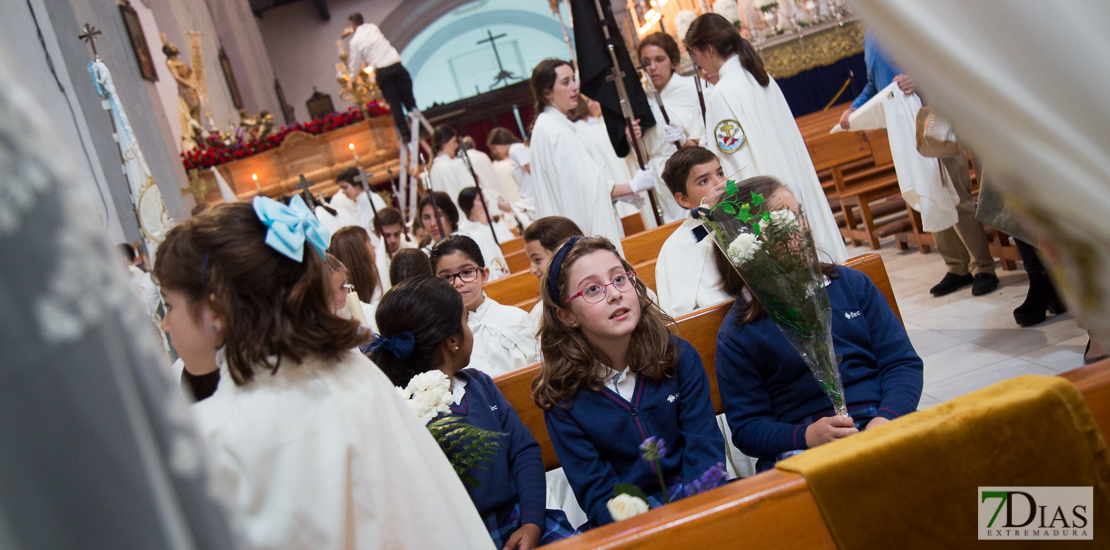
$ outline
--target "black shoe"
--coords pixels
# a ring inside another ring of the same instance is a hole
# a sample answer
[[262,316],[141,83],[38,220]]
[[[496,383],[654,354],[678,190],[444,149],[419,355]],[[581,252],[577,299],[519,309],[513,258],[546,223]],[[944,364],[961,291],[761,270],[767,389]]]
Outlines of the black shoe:
[[996,290],[999,286],[999,280],[995,274],[991,273],[981,273],[973,275],[972,294],[974,296],[978,296],[986,294]]
[[1068,310],[1056,293],[1051,282],[1044,272],[1029,273],[1030,286],[1025,301],[1013,312],[1015,320],[1022,327],[1032,326],[1043,322],[1047,317],[1046,312],[1056,314],[1064,313]]
[[949,272],[944,277],[941,282],[930,289],[930,293],[935,296],[939,297],[947,295],[966,286],[973,284],[974,280],[971,274],[960,276]]
[[1090,338],[1087,344],[1083,357],[1084,364],[1092,364],[1101,361],[1105,359],[1110,358],[1110,354],[1108,354],[1096,357],[1087,357],[1090,350],[1091,343]]

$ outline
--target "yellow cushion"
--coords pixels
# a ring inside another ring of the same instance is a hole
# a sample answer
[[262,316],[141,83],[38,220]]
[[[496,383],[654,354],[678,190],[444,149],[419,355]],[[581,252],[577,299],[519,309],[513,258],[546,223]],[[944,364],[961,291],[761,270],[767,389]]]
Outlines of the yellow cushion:
[[[1055,541],[1070,548],[1110,548],[1110,463],[1107,448],[1086,405],[1076,388],[1062,378],[1025,375],[1003,382],[850,437],[809,450],[778,463],[777,468],[804,476],[839,547],[843,550],[891,548],[959,548],[978,546],[978,486],[1094,486],[1093,541]],[[1023,548],[1052,542],[1027,540],[996,543],[1010,548]]]

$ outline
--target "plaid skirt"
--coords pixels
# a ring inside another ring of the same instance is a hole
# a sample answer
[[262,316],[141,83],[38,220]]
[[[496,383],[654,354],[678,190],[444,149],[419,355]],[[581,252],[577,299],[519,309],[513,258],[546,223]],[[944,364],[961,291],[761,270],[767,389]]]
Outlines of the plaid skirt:
[[[484,517],[484,521],[497,549],[502,549],[514,532],[522,526],[520,518],[520,506],[518,502],[511,506],[507,506],[497,511],[487,513]],[[545,523],[539,544],[544,545],[578,534],[578,530],[572,527],[564,512],[560,510],[547,509],[545,516]]]
[[[847,406],[847,412],[854,422],[855,428],[862,431],[868,422],[876,416],[879,408],[879,403],[873,402],[865,402]],[[773,459],[759,459],[756,464],[756,473],[765,471],[772,468],[776,462],[803,452],[803,450],[794,450],[781,453]],[[822,418],[834,416],[835,410],[830,409],[823,412],[812,415],[803,419],[802,424],[806,426],[810,425]]]

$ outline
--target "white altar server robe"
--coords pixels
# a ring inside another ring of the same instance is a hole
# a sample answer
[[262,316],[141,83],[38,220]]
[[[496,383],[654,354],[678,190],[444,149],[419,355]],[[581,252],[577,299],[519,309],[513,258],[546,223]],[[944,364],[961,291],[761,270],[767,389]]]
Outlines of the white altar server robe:
[[[355,202],[358,224],[367,230],[373,243],[377,242],[378,238],[375,234],[374,227],[374,208],[380,211],[387,207],[386,202],[376,193],[370,192],[369,197],[365,191],[358,194],[354,202]],[[373,202],[373,208],[371,205],[371,199]]]
[[535,364],[540,361],[536,326],[528,312],[516,307],[503,305],[485,296],[482,304],[473,312],[469,314],[467,322],[474,336],[474,342],[470,365],[493,377],[515,371]]
[[334,550],[396,548],[492,548],[490,536],[458,476],[432,436],[402,400],[390,381],[370,360],[354,349],[329,362],[311,356],[298,366],[287,360],[274,374],[260,373],[243,388],[233,383],[225,364],[221,366],[223,382],[212,396],[191,408],[209,453],[213,485],[226,492],[250,548]]
[[673,318],[715,304],[732,298],[722,289],[722,278],[714,259],[713,250],[715,246],[709,236],[698,243],[691,232],[693,228],[702,225],[699,221],[689,218],[668,237],[660,249],[655,269],[659,306]]
[[[500,247],[493,239],[488,226],[465,220],[460,220],[457,232],[454,234],[464,235],[471,238],[479,247],[486,265],[490,270],[489,281],[499,279],[510,274],[503,252]],[[434,242],[425,252],[430,255]]]
[[454,204],[458,209],[458,195],[464,188],[476,186],[475,182],[462,160],[450,158],[445,154],[439,154],[434,160],[430,172],[432,187],[435,191],[441,191],[447,193]]
[[593,160],[575,131],[574,124],[563,114],[549,106],[536,118],[531,139],[532,175],[538,217],[563,216],[573,220],[586,236],[602,236],[611,240],[623,256],[623,250],[620,244],[621,230],[610,196],[615,184]]
[[[628,162],[617,156],[610,140],[603,119],[591,118],[574,122],[575,130],[596,165],[603,168],[612,182],[621,183],[630,181],[633,173]],[[639,209],[632,205],[625,202],[616,202],[613,207],[618,219],[631,215],[638,214],[642,216],[646,228],[651,228],[655,226],[654,218],[646,208]],[[647,204],[648,200],[646,193],[642,193],[642,198]],[[621,236],[624,237],[623,226],[620,226]]]
[[[710,149],[717,153],[726,176],[737,181],[758,175],[773,176],[783,183],[794,195],[804,209],[813,233],[814,240],[823,260],[839,263],[847,259],[847,251],[797,124],[776,82],[772,79],[765,89],[740,64],[738,57],[733,55],[719,69],[719,80],[707,98],[706,129]],[[745,139],[741,140],[740,127]]]
[[[652,170],[655,176],[654,192],[665,223],[669,223],[689,217],[689,212],[677,203],[661,177],[667,161],[678,149],[675,143],[665,140],[664,120],[654,97],[649,96],[648,100],[657,124],[651,128],[643,131],[642,140],[647,153],[646,167]],[[630,169],[637,169],[635,153],[630,153],[626,158]],[[651,226],[656,226],[653,216]],[[650,209],[650,203],[645,209]]]
[[[705,125],[693,76],[684,76],[674,72],[665,87],[659,90],[660,97],[672,124],[681,128],[687,135],[688,139],[698,141],[705,135]],[[661,116],[656,121],[662,121]]]

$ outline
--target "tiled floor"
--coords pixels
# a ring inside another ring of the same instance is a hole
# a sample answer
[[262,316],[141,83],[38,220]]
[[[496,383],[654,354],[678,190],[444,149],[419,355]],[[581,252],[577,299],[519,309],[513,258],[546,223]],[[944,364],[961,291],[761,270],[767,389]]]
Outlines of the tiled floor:
[[[1087,341],[1086,332],[1077,327],[1074,317],[1069,313],[1057,316],[1050,315],[1046,321],[1034,327],[1022,328],[1013,320],[1012,310],[1023,303],[1029,282],[1019,262],[1017,271],[1004,272],[996,265],[1002,286],[997,290],[981,297],[973,297],[968,287],[945,297],[935,298],[927,291],[944,276],[946,269],[942,259],[936,252],[922,255],[915,248],[899,253],[889,241],[877,252],[883,257],[907,331],[918,353],[924,361],[924,389],[920,405],[924,408],[982,388],[1005,379],[1023,374],[1053,375],[1082,366],[1082,355]],[[849,248],[849,257],[872,252],[867,247]]]

